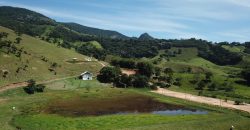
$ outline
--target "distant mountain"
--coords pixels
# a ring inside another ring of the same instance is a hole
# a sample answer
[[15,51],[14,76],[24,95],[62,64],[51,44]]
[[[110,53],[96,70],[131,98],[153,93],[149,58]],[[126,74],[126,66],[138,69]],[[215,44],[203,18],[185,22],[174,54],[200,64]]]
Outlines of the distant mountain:
[[51,32],[54,33],[55,29],[57,32],[59,27],[61,29],[60,33],[65,33],[61,35],[71,35],[71,37],[80,37],[80,35],[88,34],[89,35],[101,37],[112,38],[126,39],[130,38],[118,32],[109,30],[104,30],[91,27],[84,26],[76,23],[60,23],[41,14],[27,9],[15,7],[4,6],[0,6],[0,26],[8,27],[9,28],[13,30],[33,36],[45,36],[50,34]]
[[80,33],[86,34],[95,35],[99,37],[117,38],[123,39],[127,39],[130,38],[118,32],[109,30],[104,30],[91,27],[84,26],[76,23],[60,23],[62,24],[70,29],[71,29]]
[[143,35],[142,33],[138,39],[141,40],[154,40],[154,38],[147,33],[143,33]]

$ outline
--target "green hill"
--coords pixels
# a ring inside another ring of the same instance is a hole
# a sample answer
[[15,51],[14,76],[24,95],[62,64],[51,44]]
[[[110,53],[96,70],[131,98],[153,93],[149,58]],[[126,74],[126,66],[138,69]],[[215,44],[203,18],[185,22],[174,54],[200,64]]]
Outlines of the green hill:
[[[79,37],[80,34],[86,34],[95,36],[99,37],[114,38],[118,38],[127,39],[128,37],[120,33],[115,31],[99,29],[91,27],[89,27],[74,23],[60,23],[53,20],[41,14],[27,9],[14,7],[5,6],[1,6],[0,9],[0,20],[1,18],[0,25],[6,27],[7,27],[13,30],[20,31],[20,32],[34,36],[41,36],[45,34],[47,34],[47,35],[51,32],[55,31],[53,30],[58,31],[58,27],[62,26],[66,28],[70,32],[72,36],[70,37]],[[78,32],[79,33],[74,33],[74,32]],[[61,31],[64,33],[65,29],[64,31]],[[77,39],[72,39],[75,40]]]
[[[25,81],[32,78],[39,81],[74,75],[80,74],[82,72],[87,70],[95,73],[99,71],[102,66],[98,62],[94,61],[90,62],[86,62],[86,56],[79,54],[72,50],[66,49],[58,46],[27,35],[22,35],[21,38],[22,39],[20,44],[12,43],[19,51],[22,50],[21,56],[19,57],[12,53],[8,53],[6,48],[0,48],[0,62],[1,60],[0,69],[0,86],[11,83]],[[9,35],[7,39],[4,39],[14,42],[18,36],[14,33],[14,31],[0,26],[0,32],[7,32]],[[72,58],[78,58],[78,63],[72,63]],[[7,77],[3,77],[3,71],[8,71]]]
[[128,37],[118,32],[109,30],[105,30],[89,27],[85,26],[75,23],[60,23],[62,24],[70,29],[74,30],[80,33],[94,35],[100,37],[115,38],[128,39]]

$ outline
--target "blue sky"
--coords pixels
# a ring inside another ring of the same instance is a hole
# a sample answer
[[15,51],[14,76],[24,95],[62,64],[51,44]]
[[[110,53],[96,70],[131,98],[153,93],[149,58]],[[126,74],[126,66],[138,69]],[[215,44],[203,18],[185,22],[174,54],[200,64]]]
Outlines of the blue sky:
[[4,5],[28,8],[29,9],[39,12],[56,20],[62,22],[75,22],[84,25],[104,29],[115,30],[129,36],[138,36],[142,33],[147,32],[151,35],[158,38],[190,38],[192,37],[205,39],[211,41],[240,41],[238,42],[250,41],[250,0],[0,0],[0,5]]

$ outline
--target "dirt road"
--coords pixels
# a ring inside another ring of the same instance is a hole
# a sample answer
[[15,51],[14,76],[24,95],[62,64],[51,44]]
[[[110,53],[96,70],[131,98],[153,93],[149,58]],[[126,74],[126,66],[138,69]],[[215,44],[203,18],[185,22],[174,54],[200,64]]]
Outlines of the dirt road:
[[[20,82],[18,83],[14,83],[1,87],[0,88],[0,92],[3,92],[8,90],[17,88],[26,86],[29,84],[26,82]],[[62,78],[58,78],[45,81],[37,82],[37,84],[44,84],[60,80],[64,80],[65,79],[77,77],[78,75],[74,76],[70,76]]]
[[183,99],[195,102],[208,104],[211,105],[219,106],[227,108],[240,110],[243,111],[250,113],[250,104],[238,105],[234,105],[234,101],[229,101],[225,102],[224,100],[213,98],[206,97],[193,95],[192,94],[188,94],[179,92],[176,92],[161,88],[160,88],[157,90],[152,92],[167,96],[172,97]]

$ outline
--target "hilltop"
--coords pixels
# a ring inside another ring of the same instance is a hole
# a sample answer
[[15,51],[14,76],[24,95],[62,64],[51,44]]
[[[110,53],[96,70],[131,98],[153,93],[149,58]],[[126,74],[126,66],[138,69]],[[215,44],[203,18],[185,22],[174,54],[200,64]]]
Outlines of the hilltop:
[[138,39],[141,40],[153,40],[154,38],[147,33],[144,33],[140,35]]

